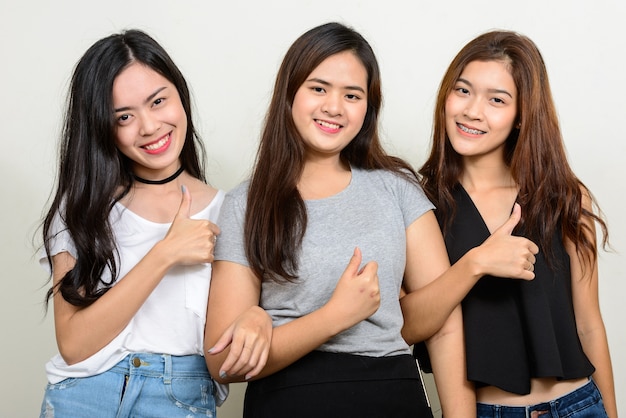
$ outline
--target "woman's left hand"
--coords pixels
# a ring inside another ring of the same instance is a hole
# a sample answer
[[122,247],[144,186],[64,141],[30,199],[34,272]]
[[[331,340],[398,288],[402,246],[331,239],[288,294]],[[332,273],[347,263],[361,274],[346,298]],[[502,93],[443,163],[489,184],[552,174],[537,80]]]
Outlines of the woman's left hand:
[[230,346],[230,351],[219,372],[221,379],[230,376],[245,376],[245,380],[249,380],[260,373],[267,361],[272,337],[272,319],[260,306],[252,306],[238,317],[224,332],[213,347],[208,350],[208,355],[214,355],[220,353]]

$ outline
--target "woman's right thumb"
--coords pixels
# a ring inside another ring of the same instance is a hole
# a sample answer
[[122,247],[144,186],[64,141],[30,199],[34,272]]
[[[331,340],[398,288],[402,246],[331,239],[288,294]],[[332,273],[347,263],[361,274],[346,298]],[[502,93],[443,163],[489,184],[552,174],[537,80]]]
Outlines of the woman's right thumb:
[[186,218],[190,218],[191,202],[191,195],[185,185],[181,186],[182,195],[181,202],[177,215],[177,218],[181,216]]

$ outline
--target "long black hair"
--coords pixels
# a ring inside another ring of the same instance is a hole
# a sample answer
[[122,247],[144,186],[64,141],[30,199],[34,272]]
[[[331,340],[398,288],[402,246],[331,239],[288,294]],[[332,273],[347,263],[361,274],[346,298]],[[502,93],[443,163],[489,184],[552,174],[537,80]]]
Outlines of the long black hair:
[[[166,51],[150,36],[140,30],[128,30],[99,40],[89,48],[76,65],[72,76],[61,138],[56,193],[43,222],[43,242],[51,267],[50,242],[54,237],[53,222],[56,217],[64,224],[76,248],[76,265],[46,294],[46,303],[57,290],[70,303],[76,306],[88,306],[108,290],[117,279],[118,267],[116,260],[117,249],[109,219],[109,214],[114,204],[129,193],[132,182],[131,161],[118,150],[115,144],[115,122],[112,99],[113,83],[117,76],[132,63],[140,63],[157,72],[175,85],[187,118],[186,140],[180,155],[181,164],[190,175],[206,182],[204,171],[204,148],[197,135],[192,122],[190,93],[185,79]],[[103,273],[108,269],[112,275],[110,281],[103,281]]]

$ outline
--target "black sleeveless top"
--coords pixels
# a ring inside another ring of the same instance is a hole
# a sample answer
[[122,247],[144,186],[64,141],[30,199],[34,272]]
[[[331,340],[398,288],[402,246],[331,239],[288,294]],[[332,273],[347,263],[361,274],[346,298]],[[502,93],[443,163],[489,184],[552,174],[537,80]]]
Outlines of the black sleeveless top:
[[[549,267],[542,253],[536,254],[535,279],[531,281],[483,276],[462,302],[466,346],[468,379],[478,386],[495,386],[509,392],[522,395],[530,393],[530,378],[555,377],[560,380],[589,377],[595,369],[584,353],[577,333],[572,298],[570,260],[562,241],[559,230],[554,236],[552,249],[556,262]],[[456,214],[444,238],[451,264],[457,262],[467,251],[483,243],[491,234],[475,205],[463,187],[459,183],[452,192],[457,205]]]

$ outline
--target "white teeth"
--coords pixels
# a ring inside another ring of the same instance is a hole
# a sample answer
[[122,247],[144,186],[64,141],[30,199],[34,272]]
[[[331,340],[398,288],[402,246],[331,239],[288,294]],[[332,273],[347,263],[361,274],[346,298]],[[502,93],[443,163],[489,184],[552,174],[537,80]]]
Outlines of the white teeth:
[[155,150],[160,148],[166,144],[169,139],[169,135],[166,136],[157,142],[146,146],[144,148],[148,150]]
[[461,124],[457,124],[458,127],[463,131],[468,133],[477,135],[480,134],[484,134],[485,132],[480,130],[472,129],[468,128],[465,126]]
[[338,129],[342,126],[341,125],[335,124],[320,120],[317,120],[317,123],[322,126],[325,127],[332,129]]

